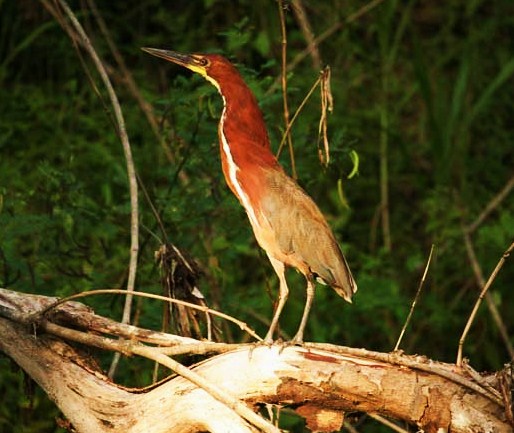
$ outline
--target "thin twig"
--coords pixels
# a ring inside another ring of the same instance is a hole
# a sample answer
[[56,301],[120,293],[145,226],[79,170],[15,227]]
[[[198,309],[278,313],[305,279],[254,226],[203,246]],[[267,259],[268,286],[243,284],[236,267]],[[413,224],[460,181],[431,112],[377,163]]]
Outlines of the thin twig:
[[390,217],[389,194],[389,119],[389,80],[391,69],[391,65],[388,48],[390,46],[386,42],[380,44],[381,58],[381,75],[379,118],[380,127],[379,136],[379,184],[382,234],[383,238],[383,246],[387,252],[391,252],[392,248]]
[[[318,46],[326,39],[333,35],[337,31],[342,28],[345,24],[349,24],[355,21],[383,2],[385,0],[374,0],[360,8],[355,12],[349,15],[345,20],[334,23],[326,30],[314,39],[313,43]],[[308,47],[295,56],[291,62],[287,65],[287,71],[290,72],[310,54],[310,48]],[[266,93],[268,94],[273,92],[280,82],[280,78],[277,78],[267,91]]]
[[301,0],[292,0],[291,4],[292,8],[297,20],[302,33],[307,43],[307,49],[312,58],[313,66],[316,71],[321,70],[322,66],[321,56],[317,45],[315,39],[313,31],[306,13],[305,8]]
[[321,80],[321,74],[315,82],[305,97],[300,104],[297,110],[296,110],[283,135],[277,151],[276,154],[277,159],[279,157],[284,145],[287,135],[291,129],[294,123],[301,111],[316,88]]
[[273,433],[279,433],[279,430],[273,426],[263,418],[254,412],[245,404],[216,385],[209,382],[204,378],[189,368],[179,363],[161,352],[159,348],[151,347],[125,340],[117,340],[67,328],[45,321],[42,325],[44,329],[48,332],[66,339],[94,346],[102,349],[111,350],[121,353],[128,356],[134,355],[138,355],[154,361],[168,368],[174,372],[188,380],[231,409],[246,420],[263,431]]
[[[485,292],[485,298],[486,304],[493,320],[498,330],[511,359],[514,359],[514,351],[507,328],[496,305],[489,292]],[[466,230],[464,226],[462,229],[465,246],[475,277],[478,288],[484,287],[486,283],[483,274],[482,270],[478,262],[470,235]]]
[[399,433],[408,433],[408,431],[402,428],[396,424],[390,421],[386,418],[376,413],[368,413],[369,416],[377,421],[382,424]]
[[[51,308],[57,308],[55,315],[50,315],[50,320],[62,321],[68,325],[72,323],[75,328],[92,330],[94,333],[112,335],[129,340],[158,346],[162,353],[169,355],[204,355],[208,353],[220,353],[256,344],[252,343],[244,344],[233,344],[199,340],[193,338],[176,335],[126,324],[122,324],[106,317],[95,314],[82,304],[75,305],[65,304],[64,305]],[[27,311],[22,315],[11,315],[15,310],[8,309],[3,311],[0,306],[0,315],[21,323],[27,323]],[[34,316],[30,313],[29,317],[33,320]]]
[[345,420],[343,425],[345,430],[341,430],[343,431],[347,431],[350,433],[359,433],[357,429],[349,422]]
[[150,208],[158,225],[164,240],[164,242],[157,237],[158,241],[161,243],[169,243],[168,238],[164,224],[157,209],[154,204],[139,174],[137,174],[137,179],[146,201]]
[[514,174],[496,196],[495,195],[480,214],[473,223],[469,224],[466,228],[466,231],[471,234],[476,230],[489,215],[489,214],[495,210],[508,195],[514,187]]
[[421,279],[414,299],[411,306],[409,313],[405,322],[403,326],[399,337],[394,348],[394,351],[398,350],[402,339],[404,334],[413,314],[416,305],[419,298],[421,294],[422,290],[426,277],[431,261],[434,249],[434,245],[432,245],[430,251],[425,268],[424,272]]
[[[229,321],[239,326],[241,330],[246,332],[259,341],[264,340],[244,322],[240,321],[229,315],[206,307],[184,301],[163,296],[144,292],[134,291],[131,293],[135,296],[144,297],[163,301],[185,306],[194,309],[210,314],[214,315]],[[60,299],[42,310],[34,314],[31,320],[36,323],[39,318],[45,315],[49,311],[66,302],[76,299],[101,294],[126,294],[126,291],[119,289],[99,289],[80,293],[79,293]]]
[[[61,12],[58,8],[57,4],[50,3],[50,0],[40,0],[41,3],[46,10],[53,16],[56,21],[63,29],[68,35],[73,42],[76,49],[77,45],[83,46],[84,44],[76,32],[68,23],[64,18]],[[95,87],[95,85],[92,81],[91,86]],[[80,58],[80,53],[78,50],[77,52]],[[95,93],[97,93],[97,89],[95,88]]]
[[133,353],[155,361],[162,365],[167,367],[205,391],[214,398],[237,413],[241,417],[253,425],[265,432],[276,433],[280,433],[279,429],[275,427],[262,417],[253,411],[245,404],[216,385],[207,381],[197,373],[167,356],[157,352],[151,348],[142,346],[136,346],[132,348]]
[[[106,112],[111,123],[117,133],[119,127],[115,118],[113,115],[108,102],[98,87],[87,63],[79,47],[81,47],[87,52],[87,48],[85,43],[81,38],[77,31],[70,25],[59,9],[57,4],[53,5],[47,0],[40,0],[43,5],[46,9],[56,20],[72,41],[78,58],[82,66],[83,70],[94,93],[98,98],[102,104],[105,112]],[[105,69],[108,70],[112,69],[104,61]]]
[[[466,387],[500,405],[504,404],[503,400],[498,397],[498,393],[491,393],[489,385],[484,387],[481,382],[474,381],[474,374],[470,377],[464,374],[467,370],[456,370],[454,364],[447,364],[431,360],[423,356],[413,356],[403,355],[398,352],[386,353],[322,343],[304,343],[303,348],[297,348],[310,353],[310,349],[328,351],[333,353],[374,362],[378,364],[382,363],[401,366],[438,375],[462,386]],[[42,303],[38,295],[28,295],[34,299],[26,308],[25,296],[20,296],[11,300],[8,296],[1,296],[0,307],[2,316],[21,324],[27,325],[32,324],[35,316],[41,316],[41,310],[33,312],[38,308],[47,303],[49,299]],[[64,311],[75,316],[85,309],[86,313],[81,315],[86,318],[86,326],[81,326],[79,321],[72,322],[86,329],[93,329],[87,318],[88,308],[82,304],[72,303]],[[82,340],[91,337],[101,338],[101,342],[109,342],[109,344],[117,344],[118,349],[122,343],[125,349],[132,345],[139,344],[131,340],[123,342],[98,336],[91,332],[80,332]],[[40,317],[38,325],[44,327],[51,322]],[[193,339],[168,335],[168,339],[180,339],[194,342]],[[60,300],[59,302],[50,304],[50,309],[64,301]],[[62,328],[68,332],[78,332],[67,328]],[[83,341],[67,336],[65,337],[79,342]],[[205,343],[213,347],[216,343]],[[118,336],[116,328],[113,333]],[[123,293],[122,289],[116,292]],[[157,332],[153,334],[159,335],[161,333]],[[67,312],[69,307],[72,312]],[[26,313],[20,313],[22,309]],[[19,313],[13,314],[13,310]],[[244,347],[252,347],[251,344]],[[69,321],[65,315],[64,319]],[[16,299],[21,299],[21,303]],[[144,330],[139,330],[144,334]],[[74,296],[80,297],[80,294]],[[97,346],[102,348],[105,346]],[[3,291],[13,293],[9,291]]]
[[[65,0],[56,0],[69,18],[76,32],[82,41],[84,47],[90,56],[107,90],[114,112],[115,118],[117,122],[117,132],[123,147],[126,162],[127,174],[129,182],[131,212],[130,231],[131,235],[130,248],[130,255],[127,282],[126,298],[121,323],[130,323],[130,318],[132,302],[133,298],[131,292],[134,291],[137,268],[137,262],[139,247],[139,226],[138,203],[138,190],[134,164],[130,145],[123,115],[118,99],[101,59],[99,57],[86,33]],[[116,359],[114,359],[109,372],[110,378],[114,374],[117,364]]]
[[468,333],[475,318],[482,301],[488,290],[489,289],[506,260],[514,249],[514,241],[504,253],[497,264],[483,288],[479,296],[469,317],[463,332],[459,341],[456,365],[461,368],[462,362],[462,356],[463,346]]
[[277,4],[278,4],[281,32],[281,42],[282,46],[281,55],[281,78],[283,102],[283,107],[284,123],[286,127],[286,131],[285,135],[288,142],[289,153],[290,155],[292,177],[297,180],[297,176],[292,138],[290,132],[287,128],[289,124],[289,112],[287,94],[287,36],[283,0],[278,0]]
[[484,388],[488,390],[491,394],[496,396],[500,401],[503,397],[502,394],[496,389],[494,387],[489,381],[487,376],[481,375],[478,371],[474,370],[468,362],[462,362],[462,367],[467,375],[468,374],[474,381],[478,383]]
[[[91,10],[99,28],[105,39],[122,75],[121,79],[126,86],[128,91],[131,93],[143,112],[154,134],[158,140],[169,163],[175,163],[176,159],[172,153],[168,144],[161,133],[159,125],[152,105],[145,100],[140,91],[133,77],[133,75],[125,63],[124,59],[113,40],[109,31],[108,27],[100,13],[94,0],[86,0]],[[178,176],[182,181],[187,182],[187,176],[181,171]]]
[[157,351],[168,356],[190,355],[207,355],[213,353],[223,353],[239,349],[255,347],[255,343],[238,344],[230,343],[221,343],[206,341],[202,341],[195,344],[185,344],[169,347],[155,347],[156,351]]

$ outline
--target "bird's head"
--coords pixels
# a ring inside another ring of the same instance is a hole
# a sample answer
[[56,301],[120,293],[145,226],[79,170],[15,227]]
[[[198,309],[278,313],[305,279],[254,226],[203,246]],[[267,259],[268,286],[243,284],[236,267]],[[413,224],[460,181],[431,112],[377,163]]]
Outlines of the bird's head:
[[240,76],[238,72],[232,64],[225,57],[215,54],[184,54],[173,51],[151,48],[142,48],[142,50],[148,53],[185,67],[203,76],[220,90],[221,84],[226,81]]

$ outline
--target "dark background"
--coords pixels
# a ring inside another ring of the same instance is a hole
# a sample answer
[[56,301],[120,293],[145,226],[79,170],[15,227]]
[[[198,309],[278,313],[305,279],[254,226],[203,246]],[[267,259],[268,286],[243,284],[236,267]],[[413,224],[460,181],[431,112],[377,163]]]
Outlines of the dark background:
[[[334,111],[329,117],[330,165],[325,169],[318,158],[319,89],[309,100],[292,129],[298,180],[321,207],[340,242],[360,287],[350,307],[330,289],[319,286],[305,339],[390,352],[394,346],[421,278],[432,243],[436,249],[422,294],[401,347],[408,353],[420,353],[437,360],[454,362],[459,338],[480,289],[464,243],[464,231],[514,176],[514,6],[511,0],[386,1],[302,1],[315,37],[339,22],[337,29],[318,44],[322,63],[331,65]],[[284,130],[280,84],[281,40],[278,7],[276,1],[130,1],[97,3],[99,11],[144,100],[154,107],[159,136],[154,133],[114,59],[88,1],[69,1],[107,67],[121,104],[138,173],[164,223],[168,239],[195,258],[204,274],[199,284],[209,304],[244,321],[265,335],[278,283],[269,262],[254,239],[244,212],[228,189],[221,174],[216,131],[222,101],[214,88],[199,76],[139,51],[144,46],[188,52],[221,52],[237,64],[261,104],[275,151]],[[40,2],[30,0],[0,1],[0,287],[57,297],[98,288],[118,288],[126,285],[130,237],[130,207],[125,160],[113,123],[107,95],[86,53],[80,58],[67,35]],[[54,432],[57,410],[41,391],[25,385],[22,374],[5,356],[0,359],[0,430],[4,432]],[[514,238],[514,206],[511,194],[498,203],[470,238],[485,280]],[[464,350],[475,369],[500,370],[511,358],[487,307],[482,305]],[[154,253],[163,237],[147,202],[140,194],[141,244],[136,289],[162,294]],[[509,260],[489,291],[510,336],[514,326],[514,264]],[[293,114],[319,75],[309,55],[288,72],[289,106]],[[295,334],[305,299],[305,282],[293,270],[288,275],[291,295],[280,323],[285,336]],[[150,383],[152,365],[132,359],[121,363],[119,380],[134,387]],[[305,36],[290,7],[286,12],[288,63],[306,48]],[[155,301],[137,300],[134,309],[140,325],[160,329],[163,305]],[[124,298],[104,296],[84,300],[99,312],[120,320]],[[238,329],[219,323],[226,340],[238,342],[246,338]],[[390,431],[364,419],[355,427],[359,432]],[[389,227],[384,227],[381,202],[385,190],[389,196]],[[358,174],[348,179],[353,168],[352,151],[359,156]],[[279,158],[289,172],[291,164],[287,150]],[[287,427],[302,432],[301,422],[289,421]],[[91,80],[98,86],[100,96],[92,89]],[[106,369],[111,356],[101,360]]]

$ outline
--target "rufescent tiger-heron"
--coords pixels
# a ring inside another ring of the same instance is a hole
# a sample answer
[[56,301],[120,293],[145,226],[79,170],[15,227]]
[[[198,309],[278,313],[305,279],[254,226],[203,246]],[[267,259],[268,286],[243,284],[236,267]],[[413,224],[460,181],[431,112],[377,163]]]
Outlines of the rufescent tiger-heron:
[[271,343],[282,311],[289,293],[285,272],[286,266],[294,267],[304,275],[307,281],[307,293],[305,306],[298,330],[292,341],[293,344],[301,344],[310,309],[313,301],[316,280],[330,286],[349,303],[357,288],[356,282],[328,224],[318,207],[306,192],[290,177],[286,174],[271,151],[269,139],[261,111],[253,94],[235,67],[225,57],[214,54],[181,54],[173,51],[150,48],[141,48],[146,52],[185,67],[201,75],[216,87],[222,97],[224,105],[218,129],[222,167],[227,184],[245,209],[258,244],[264,249],[279,279],[279,292],[278,303],[264,342]]

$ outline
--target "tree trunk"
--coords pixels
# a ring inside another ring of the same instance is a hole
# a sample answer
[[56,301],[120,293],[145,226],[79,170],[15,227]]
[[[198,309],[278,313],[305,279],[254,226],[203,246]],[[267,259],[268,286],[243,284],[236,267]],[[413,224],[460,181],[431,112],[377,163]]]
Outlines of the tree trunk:
[[73,302],[62,304],[34,322],[34,313],[51,304],[55,299],[0,290],[0,348],[34,379],[57,405],[78,432],[95,433],[121,431],[128,433],[147,432],[160,433],[210,431],[227,432],[279,431],[268,422],[258,426],[239,412],[237,404],[229,404],[210,392],[207,384],[214,384],[225,395],[257,412],[264,403],[290,407],[306,419],[308,427],[314,431],[332,431],[341,429],[344,413],[353,411],[374,413],[415,424],[426,432],[487,432],[504,433],[513,432],[509,421],[509,400],[505,403],[501,396],[506,394],[504,376],[477,377],[470,375],[471,369],[458,369],[453,365],[435,362],[422,357],[405,356],[398,353],[384,354],[336,346],[307,344],[302,347],[279,345],[234,345],[234,349],[208,358],[190,369],[205,381],[205,387],[178,375],[147,390],[127,389],[112,382],[83,355],[74,349],[72,341],[87,342],[102,348],[118,344],[118,350],[126,354],[141,354],[143,350],[166,351],[161,347],[143,345],[136,340],[157,341],[176,349],[179,341],[185,347],[197,348],[206,343],[209,351],[215,350],[215,343],[207,343],[130,327],[133,337],[131,341],[120,341],[95,334],[107,332],[105,323],[110,323],[108,333],[126,337],[127,325],[120,325],[96,315],[88,308]]

